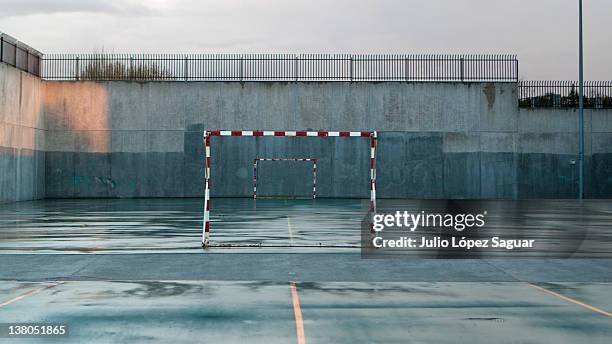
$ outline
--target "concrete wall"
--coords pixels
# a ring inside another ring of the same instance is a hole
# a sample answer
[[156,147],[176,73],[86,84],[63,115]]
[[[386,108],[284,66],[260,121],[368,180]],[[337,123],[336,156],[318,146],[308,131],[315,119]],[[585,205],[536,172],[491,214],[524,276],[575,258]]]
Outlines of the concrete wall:
[[[576,193],[575,169],[569,163],[577,154],[577,114],[570,110],[518,110],[516,85],[499,83],[349,83],[339,82],[317,83],[252,82],[248,83],[118,82],[45,82],[43,99],[46,134],[46,197],[185,197],[202,195],[203,158],[202,133],[204,129],[335,130],[379,130],[378,197],[441,198],[556,198],[574,197]],[[368,193],[368,140],[363,138],[213,138],[212,196],[250,196],[252,192],[252,158],[257,157],[310,157],[318,159],[318,195],[325,197],[366,197]],[[592,197],[611,197],[612,110],[587,111],[588,194]],[[260,191],[271,194],[303,195],[312,176],[308,168],[292,163],[271,163],[260,170]]]
[[45,198],[45,163],[44,142],[45,132],[42,117],[41,89],[42,82],[37,78],[4,63],[0,63],[0,203]]
[[[578,177],[577,166],[570,163],[576,160],[579,152],[578,111],[573,109],[538,109],[534,110],[520,109],[519,114],[518,143],[517,150],[519,154],[518,176],[519,180],[519,195],[523,198],[562,198],[575,196],[577,192],[577,181]],[[594,110],[586,109],[585,114],[585,194],[591,198],[612,198],[612,110]]]

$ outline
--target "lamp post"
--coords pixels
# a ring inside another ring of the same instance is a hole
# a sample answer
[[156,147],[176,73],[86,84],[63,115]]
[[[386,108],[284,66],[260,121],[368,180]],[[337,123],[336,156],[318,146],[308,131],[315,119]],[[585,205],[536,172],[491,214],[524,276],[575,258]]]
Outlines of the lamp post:
[[583,77],[583,21],[582,0],[579,0],[579,105],[579,167],[579,186],[578,197],[580,200],[584,199],[584,128],[584,101],[583,86],[584,82]]

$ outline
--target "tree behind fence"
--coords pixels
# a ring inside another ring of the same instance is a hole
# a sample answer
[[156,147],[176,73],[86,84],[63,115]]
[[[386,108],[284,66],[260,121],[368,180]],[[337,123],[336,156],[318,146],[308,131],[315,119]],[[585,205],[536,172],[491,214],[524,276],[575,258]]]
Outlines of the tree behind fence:
[[[519,106],[523,108],[538,108],[542,107],[551,108],[576,108],[578,105],[578,81],[521,81],[519,84]],[[612,81],[585,81],[584,86],[584,104],[585,108],[612,108]]]

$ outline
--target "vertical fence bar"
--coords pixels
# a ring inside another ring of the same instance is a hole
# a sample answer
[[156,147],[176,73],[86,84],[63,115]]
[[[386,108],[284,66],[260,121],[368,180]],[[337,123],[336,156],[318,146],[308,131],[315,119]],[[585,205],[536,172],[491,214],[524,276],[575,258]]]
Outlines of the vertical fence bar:
[[75,80],[79,81],[79,57],[77,56],[75,60],[75,65],[76,63],[75,70]]
[[515,82],[518,82],[519,80],[519,63],[518,59],[515,58],[514,60],[515,70],[515,79],[514,77]]
[[298,82],[298,57],[296,54],[294,57],[294,81]]
[[409,81],[409,67],[408,56],[404,56],[404,78],[406,82]]
[[129,59],[129,64],[128,79],[133,80],[131,79],[135,79],[134,67],[133,66],[134,63],[133,56],[130,56]]
[[184,81],[186,82],[188,79],[188,58],[186,55],[184,58]]
[[242,55],[240,55],[239,62],[239,81],[241,82],[243,81],[244,69],[244,60]]

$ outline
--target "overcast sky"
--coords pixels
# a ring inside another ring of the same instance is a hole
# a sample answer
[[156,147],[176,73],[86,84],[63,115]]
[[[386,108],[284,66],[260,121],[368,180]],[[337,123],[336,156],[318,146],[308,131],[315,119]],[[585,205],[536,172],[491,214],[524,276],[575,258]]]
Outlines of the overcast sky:
[[[93,52],[103,50],[107,52],[227,53],[438,53],[516,53],[520,60],[520,77],[526,79],[577,79],[578,0],[292,0],[0,0],[0,30],[45,53],[72,52]],[[612,0],[585,0],[585,77],[589,80],[612,80]]]

